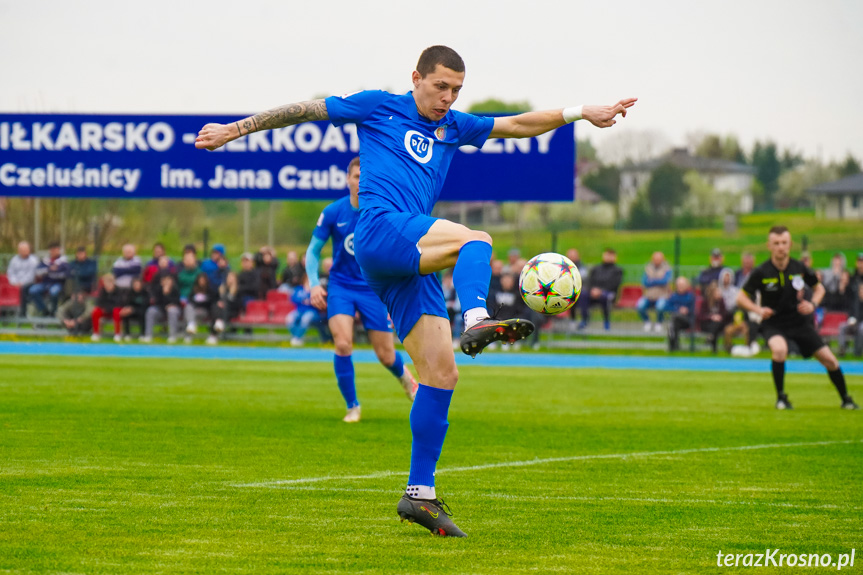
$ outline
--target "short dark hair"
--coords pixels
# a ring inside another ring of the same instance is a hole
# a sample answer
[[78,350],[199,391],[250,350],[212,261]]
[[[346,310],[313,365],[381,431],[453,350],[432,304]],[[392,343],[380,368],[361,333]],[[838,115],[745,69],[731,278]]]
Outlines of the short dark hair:
[[348,166],[347,171],[350,172],[353,168],[355,166],[359,167],[360,163],[360,159],[358,156],[353,158],[350,162]]
[[416,71],[423,77],[434,71],[438,64],[456,72],[465,72],[465,64],[461,57],[452,49],[446,46],[437,45],[426,48],[421,54],[417,64]]
[[62,246],[61,245],[59,241],[53,241],[49,243],[48,248],[49,249],[59,248]]
[[78,246],[76,249],[76,253],[85,252],[86,252],[87,248],[84,246]]
[[610,247],[606,247],[603,251],[605,252],[603,253],[609,253],[615,255],[616,255],[616,250]]
[[775,234],[778,235],[785,234],[783,233],[789,232],[789,230],[786,226],[782,225],[776,225],[770,228],[769,235]]

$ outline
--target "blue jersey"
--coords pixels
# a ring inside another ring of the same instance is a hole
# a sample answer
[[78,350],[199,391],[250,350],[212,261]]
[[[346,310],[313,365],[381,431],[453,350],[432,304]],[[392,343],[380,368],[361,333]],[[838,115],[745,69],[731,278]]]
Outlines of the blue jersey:
[[333,265],[330,271],[330,282],[334,281],[345,286],[368,289],[354,255],[354,233],[359,213],[350,203],[349,195],[324,208],[313,231],[313,236],[325,242],[332,236],[333,244]]
[[361,178],[360,185],[360,207],[363,211],[374,208],[392,211],[429,215],[438,198],[454,153],[462,145],[482,146],[492,130],[494,118],[477,116],[451,110],[438,122],[433,122],[419,115],[412,93],[396,95],[381,91],[363,91],[350,95],[326,98],[326,105],[330,121],[337,126],[350,123],[357,124],[360,143]]

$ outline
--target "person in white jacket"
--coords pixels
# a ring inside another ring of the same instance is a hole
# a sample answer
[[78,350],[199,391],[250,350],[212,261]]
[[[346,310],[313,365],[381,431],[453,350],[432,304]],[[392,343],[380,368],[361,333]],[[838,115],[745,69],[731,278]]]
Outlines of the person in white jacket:
[[36,270],[39,265],[39,259],[31,253],[30,244],[24,240],[18,243],[17,251],[17,255],[11,259],[6,273],[9,284],[20,288],[20,305],[19,316],[26,316],[27,299],[26,295],[31,285],[35,284]]

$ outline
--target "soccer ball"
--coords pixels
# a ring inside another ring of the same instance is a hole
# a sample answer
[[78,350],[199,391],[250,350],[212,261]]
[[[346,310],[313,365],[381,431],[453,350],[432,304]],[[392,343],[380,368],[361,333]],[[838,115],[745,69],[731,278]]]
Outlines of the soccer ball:
[[582,286],[582,279],[578,270],[571,260],[560,254],[554,253],[542,253],[529,260],[520,274],[519,285],[521,295],[528,307],[542,314],[553,315],[561,313],[571,308],[576,302],[580,294]]

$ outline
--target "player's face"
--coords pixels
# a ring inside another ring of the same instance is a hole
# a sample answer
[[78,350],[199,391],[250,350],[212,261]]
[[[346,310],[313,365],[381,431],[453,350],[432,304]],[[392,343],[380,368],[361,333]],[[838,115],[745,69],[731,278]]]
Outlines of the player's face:
[[419,113],[432,121],[439,121],[444,117],[456,100],[463,85],[465,72],[457,72],[438,64],[434,71],[423,77],[415,70],[412,75],[414,87],[414,97]]
[[785,232],[781,234],[769,234],[768,239],[768,249],[772,257],[779,260],[784,260],[789,257],[791,245],[791,236],[789,232]]

